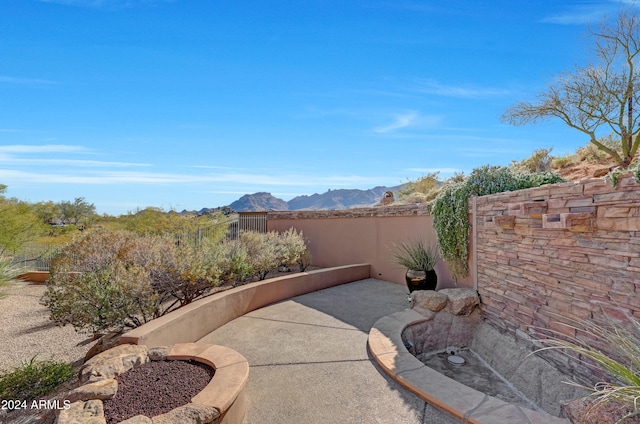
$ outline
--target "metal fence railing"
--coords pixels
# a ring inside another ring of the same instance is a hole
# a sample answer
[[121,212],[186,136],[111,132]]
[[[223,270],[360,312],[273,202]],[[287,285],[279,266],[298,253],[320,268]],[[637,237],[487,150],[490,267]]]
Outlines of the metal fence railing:
[[244,213],[240,213],[238,217],[238,225],[239,231],[255,231],[263,233],[267,232],[267,212],[246,212]]
[[12,263],[25,271],[49,271],[50,260],[60,253],[63,247],[60,245],[34,244],[24,246],[24,247],[12,257]]
[[[190,232],[176,235],[176,242],[181,243],[192,243],[197,246],[205,239],[218,236],[223,232],[226,239],[237,239],[241,231],[255,231],[267,233],[267,224],[266,213],[242,213],[230,216],[227,220]],[[49,271],[50,261],[61,252],[64,246],[60,245],[32,244],[25,246],[12,257],[12,263],[26,271]]]

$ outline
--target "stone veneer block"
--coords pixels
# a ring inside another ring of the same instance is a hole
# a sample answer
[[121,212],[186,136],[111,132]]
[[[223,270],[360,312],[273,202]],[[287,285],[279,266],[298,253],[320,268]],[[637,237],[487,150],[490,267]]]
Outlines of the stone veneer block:
[[515,224],[515,216],[495,216],[493,220],[494,220],[494,225],[503,229],[510,229],[514,228]]
[[536,218],[540,218],[542,214],[547,211],[547,201],[534,201],[532,202],[526,202],[510,203],[508,206],[508,216],[519,216],[523,217],[526,216]]
[[481,221],[485,227],[490,227],[495,226],[495,216],[491,215],[492,216],[486,216],[484,217],[484,221]]
[[595,216],[595,214],[590,212],[583,212],[581,213],[570,213],[548,214],[542,215],[543,224],[543,228],[548,229],[569,229],[575,232],[586,232],[592,229],[591,221]]

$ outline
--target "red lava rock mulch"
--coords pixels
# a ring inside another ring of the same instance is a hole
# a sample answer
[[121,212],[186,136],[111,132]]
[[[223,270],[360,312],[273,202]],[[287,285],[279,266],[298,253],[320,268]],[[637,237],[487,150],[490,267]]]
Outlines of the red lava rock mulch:
[[152,361],[138,366],[116,377],[118,388],[116,395],[111,399],[104,401],[104,413],[107,424],[114,424],[140,414],[151,417],[168,412],[175,408],[186,404],[208,384],[214,375],[214,369],[202,363],[191,361],[168,360],[170,361]]

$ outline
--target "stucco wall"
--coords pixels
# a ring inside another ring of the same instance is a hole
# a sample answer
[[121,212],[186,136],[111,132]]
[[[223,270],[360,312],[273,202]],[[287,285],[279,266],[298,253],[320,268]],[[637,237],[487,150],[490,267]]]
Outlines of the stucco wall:
[[621,318],[620,311],[627,311],[640,319],[640,187],[630,175],[621,180],[617,188],[602,179],[592,179],[577,183],[564,183],[476,198],[477,215],[474,219],[477,233],[477,283],[485,316],[512,329],[530,330],[532,326],[551,328],[573,336],[575,331],[557,322],[602,317],[603,310],[614,318]]
[[[420,238],[427,240],[436,240],[432,218],[428,213],[425,205],[415,205],[391,206],[328,211],[297,211],[267,212],[267,230],[284,231],[292,227],[303,232],[309,243],[313,264],[324,267],[337,266],[358,263],[371,263],[371,276],[377,278],[400,284],[405,284],[404,274],[406,270],[393,262],[391,250],[395,243]],[[455,286],[446,263],[440,262],[436,268],[439,279],[438,288],[451,287]],[[470,276],[458,282],[458,286],[474,286]]]

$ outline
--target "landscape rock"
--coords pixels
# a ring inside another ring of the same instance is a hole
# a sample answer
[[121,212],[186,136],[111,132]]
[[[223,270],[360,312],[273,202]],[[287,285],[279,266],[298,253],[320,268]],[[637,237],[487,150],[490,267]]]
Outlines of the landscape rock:
[[85,355],[85,362],[93,357],[98,354],[114,347],[118,345],[122,333],[108,333],[99,338],[97,342],[93,345]]
[[111,378],[106,379],[83,385],[71,391],[66,397],[66,399],[73,403],[80,400],[83,401],[98,399],[103,400],[112,398],[117,393],[118,384],[116,380]]
[[170,351],[170,347],[168,346],[158,346],[156,347],[150,348],[148,351],[148,356],[151,361],[162,361],[167,360],[167,357]]
[[138,415],[125,420],[120,422],[119,424],[151,424],[153,423],[152,419],[146,416],[142,415]]
[[173,424],[177,423],[186,424],[203,424],[210,423],[217,419],[220,415],[219,411],[213,407],[190,403],[186,405],[176,408],[164,414],[152,418],[152,424]]
[[446,307],[448,298],[445,294],[432,290],[418,290],[411,293],[409,300],[412,308],[417,307],[425,309],[434,312],[438,312]]
[[139,345],[125,344],[120,345],[96,355],[84,364],[80,370],[78,378],[81,385],[90,382],[113,378],[127,371],[137,365],[149,362],[146,345]]
[[449,310],[455,315],[469,315],[479,304],[479,298],[476,290],[469,288],[453,288],[451,289],[443,289],[438,292],[445,295],[447,295],[449,302]]
[[55,424],[106,424],[103,405],[102,401],[98,400],[91,400],[89,401],[79,401],[72,403],[68,409],[61,409]]

